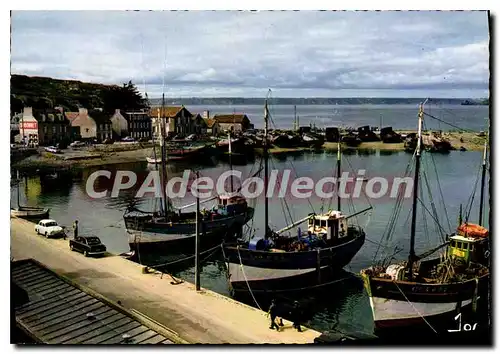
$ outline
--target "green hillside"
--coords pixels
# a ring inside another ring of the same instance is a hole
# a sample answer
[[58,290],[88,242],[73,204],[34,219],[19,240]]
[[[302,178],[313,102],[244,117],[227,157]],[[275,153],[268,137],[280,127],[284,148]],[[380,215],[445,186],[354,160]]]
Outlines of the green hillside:
[[146,102],[142,97],[135,86],[130,82],[121,86],[90,83],[72,80],[62,80],[43,77],[31,77],[23,75],[11,75],[11,93],[10,97],[11,109],[11,115],[22,111],[23,107],[29,106],[41,109],[50,108],[61,106],[67,111],[77,111],[79,107],[84,107],[90,109],[101,108],[107,112],[112,112],[115,108],[126,109],[139,109],[146,106]]

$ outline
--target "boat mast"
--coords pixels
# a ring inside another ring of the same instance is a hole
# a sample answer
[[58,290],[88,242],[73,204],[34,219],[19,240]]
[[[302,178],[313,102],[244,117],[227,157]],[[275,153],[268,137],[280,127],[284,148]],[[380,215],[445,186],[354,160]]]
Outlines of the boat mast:
[[[230,171],[232,171],[232,152],[231,139],[231,135],[232,134],[228,133],[228,139],[229,147],[228,151],[229,163]],[[230,178],[230,182],[231,192],[232,194],[234,190],[233,187],[233,176],[231,173]]]
[[483,226],[483,210],[484,193],[487,164],[487,148],[488,144],[489,132],[485,140],[484,147],[483,157],[482,168],[482,177],[481,181],[480,198],[479,219],[479,225]]
[[340,133],[339,135],[337,147],[338,148],[337,159],[337,210],[340,211],[341,211],[341,199],[339,191],[340,185],[341,171],[340,173],[341,165],[341,152]]
[[[196,291],[200,291],[200,262],[199,258],[200,254],[200,201],[198,193],[197,192],[196,199],[196,216],[195,221],[196,219],[195,232],[196,232],[195,237],[195,285]],[[199,179],[199,173],[200,172],[196,171],[196,178]]]
[[[162,195],[163,205],[164,211],[165,221],[167,220],[168,210],[168,206],[166,188],[166,184],[167,178],[166,173],[166,155],[165,136],[166,132],[165,127],[165,121],[166,117],[162,117],[160,121],[160,129],[161,133],[160,135],[161,155],[162,177]],[[162,105],[161,110],[162,116],[164,116],[165,110],[165,98],[163,92],[162,97]]]
[[297,132],[298,130],[297,121],[296,106],[295,104],[294,107],[294,132]]
[[17,170],[17,200],[18,208],[20,208],[20,183],[19,170]]
[[267,196],[268,192],[268,141],[267,137],[268,133],[268,112],[267,99],[265,100],[264,123],[264,180],[264,193],[265,201],[264,205],[265,207],[265,238],[268,239],[268,227],[269,223],[268,216],[268,200]]
[[410,245],[410,252],[408,262],[409,277],[409,281],[412,281],[413,277],[413,264],[415,257],[415,251],[414,247],[415,241],[415,233],[416,225],[418,188],[419,174],[420,164],[421,150],[422,132],[423,110],[423,106],[427,100],[419,106],[418,121],[418,132],[416,153],[415,166],[415,173],[413,189],[413,195],[412,218],[411,230]]

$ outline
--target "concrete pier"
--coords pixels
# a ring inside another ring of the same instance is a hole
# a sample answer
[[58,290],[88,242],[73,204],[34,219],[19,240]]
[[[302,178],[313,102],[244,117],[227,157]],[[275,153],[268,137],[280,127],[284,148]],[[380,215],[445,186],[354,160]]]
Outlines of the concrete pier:
[[186,282],[175,285],[170,284],[172,279],[167,275],[153,274],[142,274],[143,267],[119,256],[112,255],[100,258],[86,258],[82,254],[70,251],[68,240],[43,238],[34,232],[34,223],[11,217],[11,257],[17,260],[32,258],[43,264],[60,275],[114,303],[120,301],[121,306],[132,312],[138,312],[152,322],[173,332],[185,342],[219,344],[223,343],[240,344],[261,344],[265,343],[274,344],[299,344],[312,343],[322,333],[306,328],[301,334],[292,328],[292,322],[286,321],[280,332],[269,329],[269,319],[266,313],[206,289],[197,292],[193,284]]

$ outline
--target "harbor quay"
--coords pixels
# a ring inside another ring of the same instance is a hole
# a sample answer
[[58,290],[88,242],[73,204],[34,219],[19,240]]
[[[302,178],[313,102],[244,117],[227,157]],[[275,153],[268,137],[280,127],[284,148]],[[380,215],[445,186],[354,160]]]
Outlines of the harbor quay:
[[158,328],[162,329],[161,333],[171,333],[170,340],[176,343],[235,344],[303,344],[312,343],[322,333],[303,327],[303,332],[299,333],[293,328],[292,323],[285,319],[284,324],[280,331],[270,330],[267,313],[206,289],[196,291],[194,285],[186,281],[176,282],[170,275],[157,272],[145,271],[144,267],[117,255],[108,254],[100,258],[89,258],[70,250],[68,240],[60,239],[48,239],[35,235],[34,224],[28,221],[17,218],[11,218],[11,257],[14,261],[33,259],[69,281],[110,303],[121,306],[127,311],[138,314]]

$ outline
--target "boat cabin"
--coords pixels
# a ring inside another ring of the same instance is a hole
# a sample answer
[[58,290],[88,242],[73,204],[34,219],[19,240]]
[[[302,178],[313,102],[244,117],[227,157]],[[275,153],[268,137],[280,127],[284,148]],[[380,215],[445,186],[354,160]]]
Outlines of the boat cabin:
[[477,238],[466,236],[458,235],[454,235],[450,237],[450,243],[448,247],[448,256],[452,258],[459,258],[466,262],[467,264],[471,262],[482,263],[486,260],[487,256],[485,254],[487,251],[487,238]]
[[480,263],[484,263],[487,257],[486,253],[488,249],[488,241],[489,231],[485,227],[471,223],[464,223],[457,228],[457,233],[449,238],[450,243],[448,247],[448,255],[453,258],[462,258],[467,264],[471,262]]
[[247,202],[244,197],[240,195],[223,194],[218,196],[218,208],[226,211],[228,215],[244,212],[247,208]]
[[329,212],[322,214],[315,215],[309,219],[308,226],[308,232],[315,234],[319,236],[326,236],[326,240],[334,240],[345,237],[348,235],[347,231],[348,227],[347,222],[344,215],[339,211],[329,211]]

